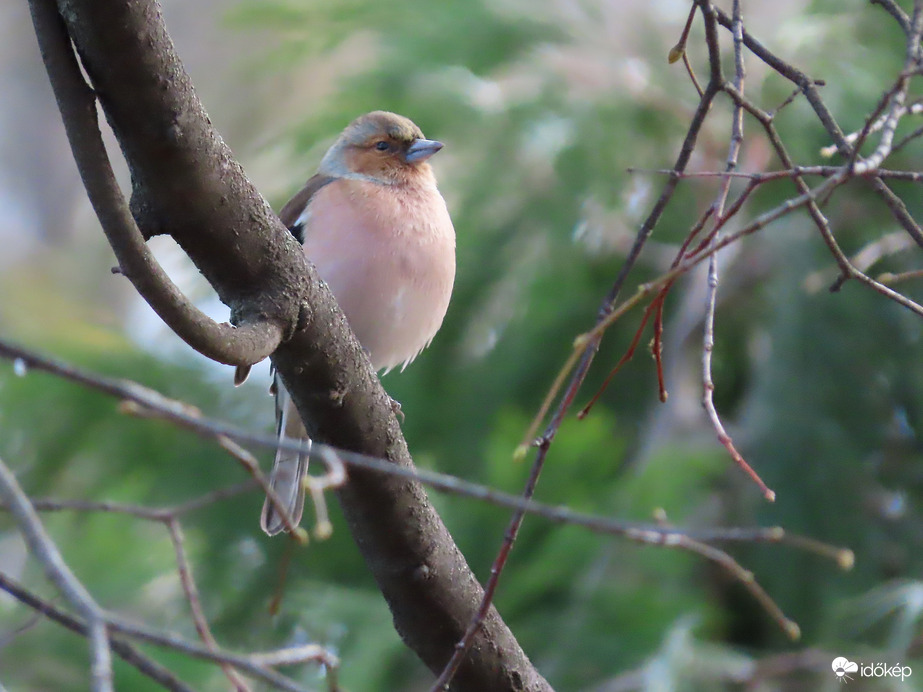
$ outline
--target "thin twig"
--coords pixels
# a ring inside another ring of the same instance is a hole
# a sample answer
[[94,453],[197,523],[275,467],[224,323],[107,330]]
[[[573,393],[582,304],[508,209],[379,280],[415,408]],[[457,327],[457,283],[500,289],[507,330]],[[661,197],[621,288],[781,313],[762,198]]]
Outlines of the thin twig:
[[[841,271],[846,278],[854,278],[889,299],[923,317],[923,307],[905,296],[892,290],[855,268],[839,246],[834,236],[828,220],[818,206],[817,199],[823,198],[850,178],[850,166],[844,165],[838,174],[831,176],[821,185],[811,190],[800,175],[795,175],[791,179],[800,193],[799,197],[789,201],[797,201],[799,206],[805,205],[814,223],[834,257]],[[771,144],[784,167],[794,170],[794,164],[779,136],[769,115],[751,103],[731,85],[725,85],[724,90],[762,124]],[[923,233],[913,236],[918,243],[923,242]],[[871,181],[876,181],[883,185],[879,179],[872,177]]]
[[801,95],[802,91],[800,88],[795,88],[786,99],[775,108],[770,111],[774,118],[775,114],[776,115],[786,107],[795,101],[798,96]]
[[531,446],[538,446],[535,442],[538,430],[558,396],[572,370],[580,363],[568,385],[568,393],[561,400],[562,405],[571,400],[582,385],[606,327],[601,327],[604,323],[608,326],[616,320],[612,318],[619,296],[631,271],[637,263],[643,249],[673,196],[695,148],[696,142],[712,103],[719,90],[719,86],[709,83],[693,117],[676,160],[659,198],[637,232],[634,242],[614,282],[597,313],[596,325],[592,331],[577,338],[574,350],[554,380],[515,453],[515,457],[522,458]]
[[[712,356],[714,348],[714,329],[718,287],[719,283],[718,255],[715,251],[710,253],[707,278],[706,302],[703,335],[702,367],[703,379],[702,404],[721,444],[726,448],[732,459],[759,488],[767,500],[774,501],[775,494],[740,454],[726,430],[714,402],[715,386],[712,373]],[[732,8],[732,29],[735,63],[734,90],[744,95],[745,69],[743,54],[743,23],[740,0],[734,0]],[[740,102],[734,102],[731,134],[725,171],[732,173],[736,169],[743,137],[743,108]],[[717,224],[727,220],[724,209],[730,191],[731,177],[727,176],[722,180],[715,206],[716,228],[709,242],[709,249],[715,248],[721,240],[720,229]]]
[[[892,112],[878,115],[872,118],[867,118],[862,128],[845,136],[845,140],[848,144],[853,145],[864,140],[869,135],[882,130],[888,121],[890,117],[902,117],[906,114],[918,114],[923,113],[923,102],[918,100],[908,105],[896,104]],[[821,156],[828,158],[836,154],[838,150],[834,144],[820,149]],[[891,92],[889,91],[883,97],[879,110],[883,110],[890,100]],[[895,151],[899,148],[895,146],[891,151]]]
[[[193,577],[191,567],[186,556],[184,541],[181,525],[177,518],[171,517],[165,524],[169,533],[174,549],[178,572],[181,584],[191,611],[193,622],[202,642],[213,652],[217,652],[219,647],[212,633],[203,609],[197,586]],[[227,678],[238,692],[250,692],[250,688],[233,667],[227,662],[221,661],[220,665]]]
[[[200,416],[200,411],[181,402],[167,398],[159,393],[133,382],[125,381],[105,381],[101,383],[109,388],[110,393],[119,392],[123,393],[123,399],[119,407],[120,412],[137,417],[146,418],[167,418],[176,422],[182,422]],[[251,454],[233,441],[220,437],[215,438],[219,445],[233,457],[238,460],[271,501],[280,509],[279,515],[285,524],[292,539],[302,544],[307,542],[305,531],[295,525],[284,503],[260,469],[258,460]]]
[[[269,668],[278,652],[258,653],[242,655],[221,650],[213,651],[205,646],[188,641],[173,633],[159,631],[134,622],[113,613],[107,613],[105,619],[110,631],[164,648],[177,651],[191,657],[216,663],[229,663],[239,670],[276,688],[290,692],[306,692],[306,688]],[[86,634],[87,627],[31,593],[0,571],[0,588],[30,607],[78,633]],[[304,657],[303,661],[312,661],[329,669],[339,668],[339,659],[322,649],[314,651],[312,657]],[[279,656],[284,659],[288,657],[285,649]],[[113,649],[117,640],[113,639]]]
[[[218,654],[219,648],[211,632],[202,608],[199,593],[192,575],[192,570],[185,552],[183,536],[179,516],[215,502],[258,487],[252,480],[217,490],[171,508],[152,509],[121,503],[73,500],[37,500],[32,505],[39,510],[69,510],[109,512],[129,515],[163,524],[167,530],[174,548],[178,572],[183,590],[190,607],[194,624],[205,646],[214,653]],[[250,688],[228,661],[218,661],[234,687],[241,692],[247,692]],[[3,509],[7,509],[5,501]]]
[[[630,540],[661,545],[674,545],[680,536],[701,541],[739,540],[768,540],[774,542],[784,541],[784,532],[777,529],[678,530],[660,526],[653,526],[579,514],[563,508],[545,506],[522,497],[507,494],[432,472],[407,469],[387,462],[337,450],[333,454],[341,465],[346,464],[393,475],[410,477],[442,490],[464,494],[518,510],[517,514],[533,513],[542,515],[554,521],[586,526],[592,530],[614,535],[621,535]],[[189,413],[190,407],[163,404],[170,401],[159,396],[165,411],[164,419],[183,420],[190,429],[197,429],[206,436],[233,438],[268,446],[280,446],[273,437],[243,433],[231,426],[214,422]],[[0,341],[0,355],[25,363],[27,368],[45,369],[106,391],[114,389],[111,381],[94,382],[94,378],[85,373],[51,363],[21,349],[12,348]],[[197,655],[214,660],[227,661],[244,670],[237,660],[222,652],[202,654],[200,649],[195,649]],[[134,396],[144,389],[136,386],[126,388]],[[126,631],[124,622],[115,622],[110,619],[110,624]],[[321,458],[335,470],[336,465],[323,454]],[[103,503],[106,508],[125,509],[121,506]],[[147,397],[146,404],[152,403],[155,398]],[[561,421],[557,420],[551,423],[558,426]],[[342,478],[334,478],[333,482],[340,482]],[[81,503],[85,508],[89,503]]]
[[224,436],[220,436],[215,439],[221,447],[241,463],[270,501],[274,504],[274,509],[282,520],[288,536],[297,543],[303,545],[307,544],[308,540],[306,531],[294,522],[284,502],[262,472],[258,461],[255,456],[234,441]]
[[[843,166],[816,166],[795,166],[791,169],[757,172],[731,171],[696,171],[683,173],[681,177],[685,179],[706,178],[722,178],[729,177],[749,180],[758,184],[783,179],[790,179],[797,176],[813,176],[830,177],[843,174]],[[877,169],[860,175],[852,173],[856,177],[891,179],[916,183],[923,183],[923,172],[902,170]],[[663,175],[671,175],[675,172],[671,169],[655,169],[627,168],[629,173],[643,173]],[[766,116],[772,118],[771,113]]]
[[909,36],[911,32],[911,25],[909,17],[903,9],[893,0],[870,0],[871,5],[879,5],[895,19],[901,27],[905,33]]
[[[805,538],[785,532],[781,527],[729,528],[704,528],[668,527],[660,523],[653,524],[641,522],[626,521],[577,512],[564,507],[549,505],[535,501],[523,502],[521,497],[466,482],[450,491],[454,484],[433,486],[438,490],[450,492],[457,490],[459,494],[510,509],[524,508],[526,512],[558,524],[577,526],[599,534],[619,536],[642,543],[661,544],[668,541],[663,536],[681,534],[702,542],[721,542],[774,543],[797,546],[805,549],[814,544]],[[91,502],[46,498],[33,500],[33,506],[40,511],[118,512],[142,517],[144,508],[105,502]],[[815,543],[823,549],[810,548],[810,552],[829,557],[839,563],[844,560],[843,555],[852,555],[850,550],[821,543]]]
[[[905,233],[901,231],[895,231],[884,235],[863,247],[850,258],[850,263],[863,273],[868,273],[868,270],[883,258],[898,254],[915,247],[912,239]],[[808,293],[815,293],[825,285],[829,287],[834,278],[835,269],[829,267],[814,272],[808,275],[803,282],[803,286]],[[887,283],[880,276],[876,279],[882,283]]]
[[[110,614],[109,621],[113,630],[155,645],[179,651],[192,657],[217,663],[228,662],[241,671],[264,681],[278,688],[292,692],[301,692],[305,689],[288,678],[279,674],[262,664],[262,660],[273,655],[257,653],[246,655],[240,655],[225,651],[214,652],[203,646],[185,640],[174,634],[157,631],[116,615]],[[309,659],[329,669],[339,667],[339,660],[328,652],[324,657]]]
[[[194,624],[204,644],[216,652],[218,647],[212,635],[201,606],[200,598],[184,548],[184,543],[179,516],[217,501],[254,488],[256,484],[251,481],[215,491],[173,508],[153,509],[120,503],[58,500],[39,500],[32,503],[37,510],[73,510],[110,512],[129,515],[163,524],[167,530],[174,548],[178,572],[183,590],[190,607]],[[225,673],[236,689],[242,692],[247,692],[249,688],[246,683],[228,663],[221,663]]]
[[755,579],[753,573],[745,569],[726,552],[702,542],[684,537],[679,537],[674,547],[696,554],[723,567],[743,585],[790,639],[794,641],[799,639],[801,634],[800,628],[797,623],[787,617],[774,601]]
[[[388,461],[337,449],[315,442],[317,458],[332,467],[331,475],[336,480],[341,472],[336,463],[392,476],[415,480],[438,491],[470,498],[514,510],[521,510],[557,523],[580,526],[597,533],[623,535],[634,529],[668,532],[663,529],[642,523],[624,521],[576,512],[565,507],[552,506],[423,468],[412,469],[398,466]],[[281,442],[274,436],[245,431],[237,426],[200,416],[192,417],[181,409],[172,411],[172,417],[167,416],[167,408],[162,412],[165,420],[175,420],[188,429],[210,439],[222,436],[262,447],[295,451],[303,449],[296,441]],[[120,398],[123,392],[112,389],[112,381],[43,357],[25,349],[11,345],[0,339],[0,358],[26,363],[26,369],[40,370]],[[116,503],[66,500],[36,500],[36,506],[44,510],[65,509],[111,511],[122,512],[159,519],[165,510],[144,508]],[[698,540],[708,541],[729,540],[754,540],[752,531],[778,531],[778,529],[737,529],[683,529],[683,533]],[[201,502],[197,499],[176,507],[181,508]],[[164,403],[173,400],[158,394]],[[167,406],[148,401],[146,405]],[[214,494],[225,492],[231,489],[220,489]],[[138,391],[147,389],[136,385]]]
[[923,269],[919,269],[896,274],[888,272],[880,274],[876,279],[881,283],[885,285],[891,285],[909,280],[917,279],[923,277]]
[[[796,85],[805,96],[825,130],[841,152],[848,156],[850,150],[848,145],[845,141],[844,134],[818,92],[817,87],[822,83],[811,78],[800,70],[776,56],[745,30],[741,33],[745,47],[776,72]],[[733,19],[719,8],[715,6],[714,10],[718,23],[730,31],[733,25]]]
[[50,536],[46,532],[38,515],[10,469],[0,459],[0,499],[16,521],[30,552],[41,565],[47,577],[60,591],[74,609],[85,619],[91,650],[91,689],[95,692],[109,692],[113,691],[111,654],[108,636],[106,619],[103,611],[83,585],[70,570]]
[[[139,651],[132,645],[115,636],[110,636],[111,649],[123,660],[134,667],[141,673],[166,689],[176,692],[193,692],[193,689],[175,677],[171,671]],[[32,593],[0,571],[0,589],[12,596],[35,612],[76,633],[85,636],[89,635],[87,625]]]
[[[557,431],[585,378],[599,345],[602,335],[601,331],[578,345],[568,362],[577,366],[555,412],[541,437],[534,444],[538,450],[522,494],[525,500],[531,499],[547,455]],[[518,510],[512,517],[505,533],[503,542],[492,566],[478,610],[452,656],[432,688],[435,692],[446,687],[463,660],[490,606],[494,592],[525,515],[524,511]],[[677,175],[668,180],[658,201],[638,232],[633,246],[598,314],[597,324],[605,320],[614,306],[622,286],[673,193],[679,180]],[[699,105],[693,118],[674,168],[678,174],[684,170],[692,153],[700,129],[721,81],[720,62],[710,61],[711,70],[709,82],[702,94]],[[526,447],[533,444],[532,438],[558,392],[553,388],[533,422],[523,442],[516,450],[516,456],[522,456]],[[562,383],[567,374],[563,370],[556,382]]]
[[693,2],[690,7],[684,26],[679,39],[672,49],[668,52],[668,62],[671,64],[675,63],[680,57],[686,53],[686,47],[691,29],[697,9]]

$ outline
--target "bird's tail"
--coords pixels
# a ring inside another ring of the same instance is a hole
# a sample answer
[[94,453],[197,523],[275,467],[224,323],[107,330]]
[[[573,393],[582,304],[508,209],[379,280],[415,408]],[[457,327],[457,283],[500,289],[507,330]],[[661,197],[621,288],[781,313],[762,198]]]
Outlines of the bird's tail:
[[[279,449],[276,454],[270,478],[270,485],[282,501],[291,518],[293,525],[297,525],[302,517],[305,495],[303,481],[306,476],[308,468],[309,454]],[[305,440],[310,448],[310,440],[304,428],[296,408],[277,374],[272,388],[276,398],[277,432],[280,441],[290,441]],[[263,507],[261,518],[261,528],[270,536],[278,534],[286,528],[281,516],[272,501],[267,497]]]

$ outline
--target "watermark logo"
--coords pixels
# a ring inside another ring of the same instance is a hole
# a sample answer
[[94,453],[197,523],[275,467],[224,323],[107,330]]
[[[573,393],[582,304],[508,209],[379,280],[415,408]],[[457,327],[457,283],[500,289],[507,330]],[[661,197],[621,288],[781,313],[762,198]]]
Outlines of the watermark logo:
[[848,673],[856,673],[859,668],[858,664],[843,657],[836,657],[832,663],[832,668],[838,680],[845,683],[846,682],[853,679]]
[[853,680],[855,676],[866,678],[892,678],[904,681],[913,673],[910,666],[880,662],[874,663],[859,663],[853,662],[844,657],[837,657],[832,662],[831,667],[838,680],[843,683]]

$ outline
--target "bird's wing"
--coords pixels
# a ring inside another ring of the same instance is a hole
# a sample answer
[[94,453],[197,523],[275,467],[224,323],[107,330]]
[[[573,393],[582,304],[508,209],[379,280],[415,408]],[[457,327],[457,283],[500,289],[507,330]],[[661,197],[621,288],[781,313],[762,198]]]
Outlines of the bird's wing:
[[309,179],[304,187],[289,200],[279,213],[279,218],[298,240],[303,243],[304,239],[303,235],[304,225],[301,219],[303,213],[310,203],[315,194],[322,188],[337,179],[333,176],[316,174]]
[[[314,196],[319,190],[337,178],[327,175],[316,174],[307,181],[304,187],[287,202],[279,213],[279,218],[300,243],[304,243],[304,225],[300,218]],[[244,365],[235,368],[234,385],[239,386],[245,382],[252,366]]]

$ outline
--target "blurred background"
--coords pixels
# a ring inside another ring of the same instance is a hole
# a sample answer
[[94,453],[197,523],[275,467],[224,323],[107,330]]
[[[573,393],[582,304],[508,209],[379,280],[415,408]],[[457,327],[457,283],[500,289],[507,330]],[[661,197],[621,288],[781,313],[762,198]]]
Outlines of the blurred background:
[[[831,659],[902,662],[923,680],[923,473],[919,435],[923,419],[923,321],[895,304],[852,284],[830,294],[836,266],[805,214],[796,212],[722,253],[714,364],[716,403],[738,447],[779,497],[770,506],[733,466],[699,406],[704,275],[692,274],[677,284],[668,300],[664,346],[669,403],[659,404],[653,364],[645,349],[621,372],[586,421],[568,418],[552,448],[536,499],[614,517],[647,521],[661,507],[673,523],[691,526],[776,526],[856,551],[856,568],[843,573],[828,559],[774,545],[734,545],[729,549],[802,629],[803,641],[791,644],[757,603],[720,568],[694,557],[527,519],[495,603],[538,668],[557,690],[836,690]],[[391,0],[201,0],[195,3],[164,0],[168,28],[215,125],[276,209],[309,177],[336,134],[359,113],[378,108],[401,112],[447,146],[433,162],[458,232],[458,280],[446,323],[433,345],[406,372],[387,375],[383,385],[403,405],[405,433],[417,464],[518,493],[529,470],[510,458],[577,334],[589,328],[665,178],[649,171],[672,166],[698,97],[681,65],[666,64],[690,5],[678,0]],[[83,192],[40,61],[25,3],[5,2],[0,14],[0,336],[109,376],[127,376],[222,419],[269,431],[273,414],[266,367],[234,390],[231,369],[205,362],[165,329],[120,276]],[[191,514],[183,524],[205,611],[221,644],[239,651],[318,641],[342,656],[341,682],[347,690],[427,690],[433,679],[393,631],[390,616],[333,504],[334,536],[294,552],[281,612],[268,614],[289,541],[267,539],[257,528],[262,498],[254,491]],[[30,494],[167,506],[243,480],[245,474],[220,449],[162,423],[125,418],[112,400],[41,374],[18,377],[0,362],[0,455]],[[845,131],[859,128],[903,64],[903,33],[881,9],[859,0],[744,2],[746,28],[783,58],[827,83],[822,94]],[[196,639],[176,571],[171,544],[163,527],[115,515],[58,513],[43,517],[72,568],[104,606]],[[85,642],[0,597],[0,681],[12,690],[85,690],[88,653]],[[691,225],[715,198],[718,182],[707,178],[682,183],[625,289],[663,273]],[[482,503],[431,494],[459,546],[482,581],[501,543],[509,512]],[[880,199],[854,183],[824,207],[848,254],[899,230]],[[797,163],[816,164],[829,139],[801,98],[779,113],[777,126]],[[156,238],[156,254],[178,283],[218,320],[228,316],[203,279],[167,239]],[[9,519],[0,515],[0,569],[55,599]],[[690,169],[722,170],[729,140],[730,106],[720,98],[709,117]],[[641,319],[636,310],[610,331],[577,405],[586,401],[624,351]],[[791,85],[748,56],[747,93],[768,110],[787,99]],[[196,690],[228,689],[221,670],[173,654],[161,658]],[[754,171],[779,168],[763,135],[747,121],[740,169]],[[764,186],[743,212],[750,219],[793,195],[789,181]],[[918,249],[883,258],[870,273],[919,268]],[[916,140],[888,161],[889,168],[921,169],[923,150]],[[922,219],[920,190],[909,182],[893,184],[914,217]],[[116,664],[118,690],[154,689],[130,668]],[[708,75],[699,20],[689,46],[700,80]],[[849,689],[923,689],[886,680],[856,682]],[[323,675],[309,664],[293,674],[321,690]],[[918,279],[899,286],[913,300],[923,300]],[[720,37],[730,65],[730,37]]]

